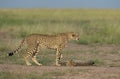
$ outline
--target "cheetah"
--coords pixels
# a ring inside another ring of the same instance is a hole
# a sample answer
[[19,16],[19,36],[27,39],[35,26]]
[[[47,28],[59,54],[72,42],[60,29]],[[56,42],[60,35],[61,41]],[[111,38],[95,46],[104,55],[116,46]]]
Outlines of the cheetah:
[[31,65],[31,62],[30,64],[29,59],[32,59],[33,62],[40,66],[43,65],[37,61],[36,56],[38,53],[39,52],[40,52],[42,48],[45,48],[52,49],[56,50],[56,61],[55,59],[56,63],[56,66],[61,66],[60,61],[61,57],[62,59],[62,55],[61,51],[65,46],[68,42],[68,41],[73,40],[79,40],[79,36],[74,32],[69,32],[65,33],[60,33],[55,35],[39,34],[31,34],[24,38],[21,42],[18,48],[11,52],[10,51],[8,55],[11,56],[15,54],[13,53],[15,53],[21,49],[21,46],[22,48],[25,42],[27,45],[27,49],[25,55],[23,56],[27,65]]
[[62,62],[61,61],[61,65],[64,66],[91,66],[95,65],[95,62],[91,60],[87,61],[78,61],[68,60],[70,61]]

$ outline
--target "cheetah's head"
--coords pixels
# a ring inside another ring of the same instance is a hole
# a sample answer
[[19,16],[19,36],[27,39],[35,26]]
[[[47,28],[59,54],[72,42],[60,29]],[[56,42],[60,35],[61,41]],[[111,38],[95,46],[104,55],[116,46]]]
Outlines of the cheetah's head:
[[69,39],[75,40],[79,40],[79,36],[74,32],[70,32],[68,33]]

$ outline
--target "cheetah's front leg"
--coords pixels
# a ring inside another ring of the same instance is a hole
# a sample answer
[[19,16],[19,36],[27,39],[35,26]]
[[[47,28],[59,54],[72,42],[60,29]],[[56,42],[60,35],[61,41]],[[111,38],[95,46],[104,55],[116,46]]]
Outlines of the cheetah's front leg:
[[59,64],[61,58],[62,58],[61,50],[59,49],[57,49],[56,56],[56,66],[61,66],[60,62]]

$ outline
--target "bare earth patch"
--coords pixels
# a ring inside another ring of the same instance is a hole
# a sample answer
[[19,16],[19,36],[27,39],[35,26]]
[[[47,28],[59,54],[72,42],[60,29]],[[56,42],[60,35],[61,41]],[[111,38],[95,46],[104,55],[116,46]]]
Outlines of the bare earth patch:
[[120,46],[112,45],[95,46],[83,45],[69,44],[68,47],[65,48],[64,51],[69,49],[75,51],[74,53],[73,51],[73,55],[77,57],[84,57],[89,60],[89,59],[96,58],[103,62],[97,65],[91,66],[83,66],[73,67],[65,66],[57,67],[52,65],[48,66],[30,66],[14,64],[0,64],[0,72],[6,72],[18,74],[27,74],[34,73],[39,75],[48,74],[52,74],[50,75],[52,79],[120,79],[120,50]]
[[59,75],[52,74],[53,79],[120,79],[120,67],[103,67],[89,66],[90,67],[86,66],[85,68],[85,66],[77,67],[64,67],[48,66],[40,66],[42,67],[36,66],[30,66],[16,65],[4,64],[0,64],[0,71],[1,71],[20,74],[20,73],[24,74],[35,73],[41,75],[45,73],[57,72],[64,73],[61,75],[57,74]]

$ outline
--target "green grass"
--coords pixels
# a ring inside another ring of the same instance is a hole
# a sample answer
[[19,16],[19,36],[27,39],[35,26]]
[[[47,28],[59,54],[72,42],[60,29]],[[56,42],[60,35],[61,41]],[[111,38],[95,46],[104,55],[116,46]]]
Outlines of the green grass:
[[[59,33],[62,32],[74,31],[78,33],[80,36],[80,41],[76,43],[83,44],[120,44],[120,40],[119,42],[120,36],[120,26],[119,28],[120,22],[120,10],[106,10],[84,9],[0,9],[0,32],[5,32],[3,33],[10,36],[14,39],[15,38],[20,38],[24,37],[29,34],[34,33],[53,34]],[[6,34],[7,33],[9,34]]]
[[62,72],[56,72],[52,71],[54,72],[47,72],[42,74],[36,73],[18,73],[4,72],[0,72],[0,79],[58,79],[53,77],[62,76],[66,73]]
[[97,59],[97,58],[93,60],[96,66],[103,66],[104,65],[105,67],[106,63],[104,60],[100,59]]
[[[10,73],[10,72],[0,72],[0,79],[43,79],[43,78],[41,78],[41,76],[35,74],[23,74],[21,73],[21,74],[17,74],[17,73]],[[45,78],[44,79],[45,79]]]

